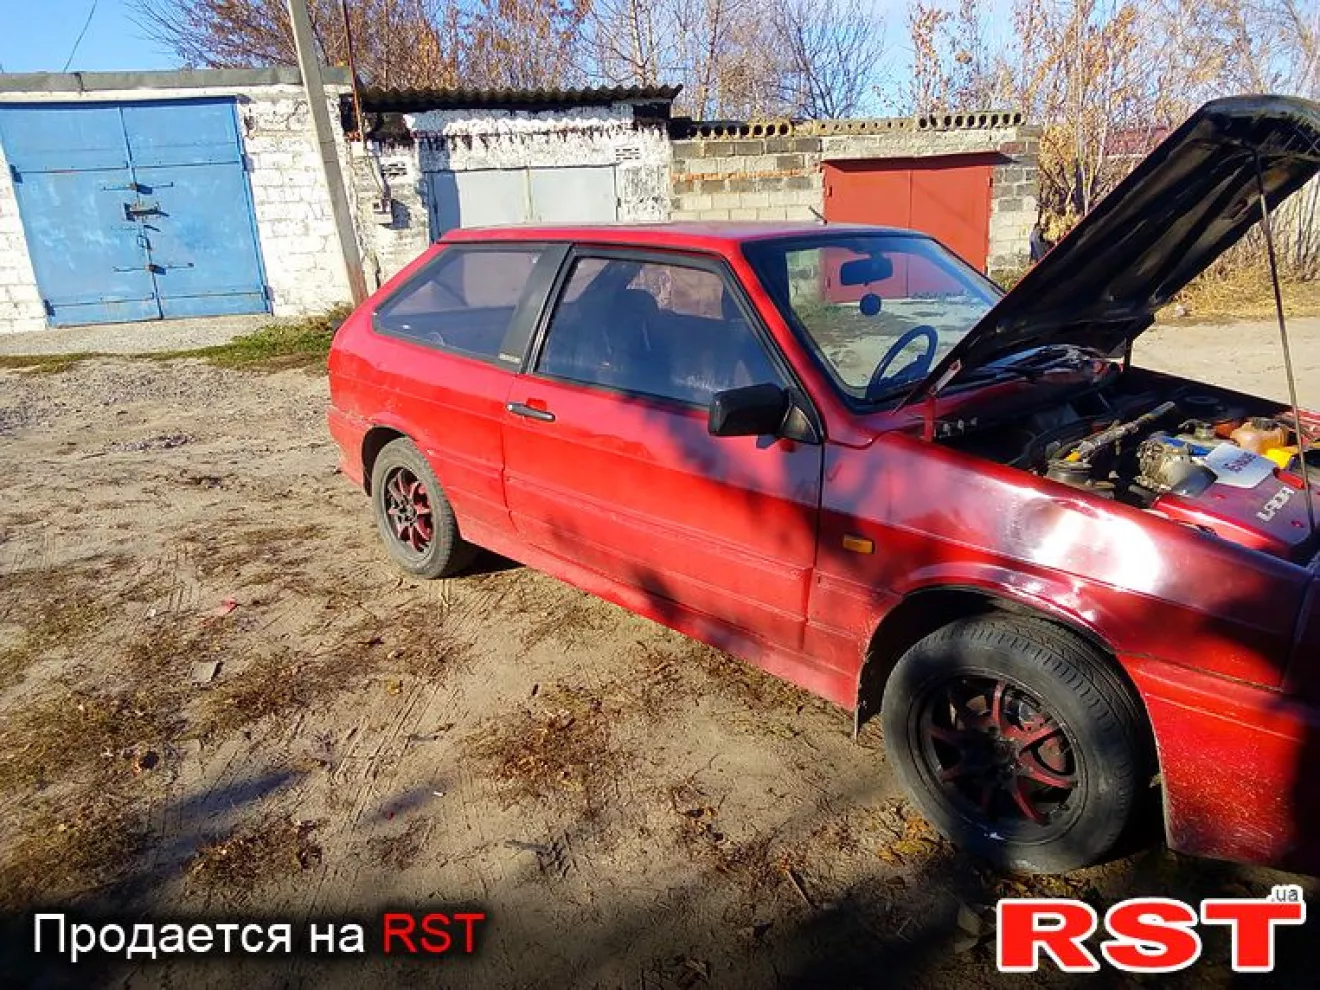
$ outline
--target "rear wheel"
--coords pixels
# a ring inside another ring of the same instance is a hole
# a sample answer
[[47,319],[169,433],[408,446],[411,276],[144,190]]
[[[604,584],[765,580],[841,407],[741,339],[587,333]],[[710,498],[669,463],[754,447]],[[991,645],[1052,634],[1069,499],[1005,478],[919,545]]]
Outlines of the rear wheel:
[[1000,868],[1056,873],[1092,864],[1109,854],[1138,813],[1144,780],[1152,768],[1139,704],[1122,678],[1088,644],[1042,621],[992,614],[955,622],[922,639],[901,658],[886,686],[882,715],[886,751],[902,782],[923,814],[948,838]]
[[416,576],[428,579],[451,576],[468,566],[477,554],[477,548],[462,538],[451,507],[426,459],[411,441],[400,438],[386,445],[377,456],[372,471],[372,501],[379,532],[389,554],[403,569]]

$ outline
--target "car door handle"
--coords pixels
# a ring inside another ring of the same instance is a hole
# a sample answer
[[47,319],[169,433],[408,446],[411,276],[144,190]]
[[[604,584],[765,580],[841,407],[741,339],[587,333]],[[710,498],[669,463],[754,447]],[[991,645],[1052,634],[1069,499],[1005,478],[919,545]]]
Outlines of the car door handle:
[[511,413],[523,417],[545,422],[555,422],[555,414],[547,410],[534,408],[526,404],[517,402],[511,402],[506,405],[506,409]]

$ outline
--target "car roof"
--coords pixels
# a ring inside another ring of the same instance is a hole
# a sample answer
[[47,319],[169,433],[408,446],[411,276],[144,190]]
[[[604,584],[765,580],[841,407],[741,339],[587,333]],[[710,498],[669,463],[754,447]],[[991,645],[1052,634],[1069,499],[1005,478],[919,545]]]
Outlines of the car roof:
[[915,231],[900,228],[858,224],[823,224],[812,221],[675,221],[648,223],[547,224],[460,228],[446,232],[441,243],[508,241],[566,241],[639,246],[692,248],[725,251],[734,245],[751,241],[794,238],[837,232],[912,234],[927,236]]

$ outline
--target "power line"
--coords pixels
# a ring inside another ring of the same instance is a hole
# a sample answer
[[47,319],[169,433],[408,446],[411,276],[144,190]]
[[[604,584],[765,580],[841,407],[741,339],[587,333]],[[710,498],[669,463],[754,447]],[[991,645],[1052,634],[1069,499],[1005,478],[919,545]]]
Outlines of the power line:
[[87,31],[98,4],[99,0],[92,0],[88,14],[62,69],[61,72],[67,72]]

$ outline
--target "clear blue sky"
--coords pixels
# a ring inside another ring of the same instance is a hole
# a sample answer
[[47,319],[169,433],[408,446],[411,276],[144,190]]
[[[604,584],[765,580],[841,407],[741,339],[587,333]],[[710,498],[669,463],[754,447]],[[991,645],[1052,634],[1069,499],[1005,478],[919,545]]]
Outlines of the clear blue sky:
[[[0,0],[0,71],[11,72],[60,71],[69,57],[92,4],[92,0]],[[95,11],[69,67],[70,71],[103,71],[170,68],[178,64],[173,56],[162,52],[131,19],[127,0],[97,0]],[[891,70],[906,65],[911,55],[906,35],[905,0],[871,0],[885,18],[886,65]]]
[[[0,0],[0,64],[5,72],[60,71],[68,58],[90,9],[92,0]],[[169,68],[177,64],[173,57],[161,53],[154,43],[145,39],[141,30],[130,20],[127,0],[98,0],[88,29],[70,65],[70,71],[102,71]]]

